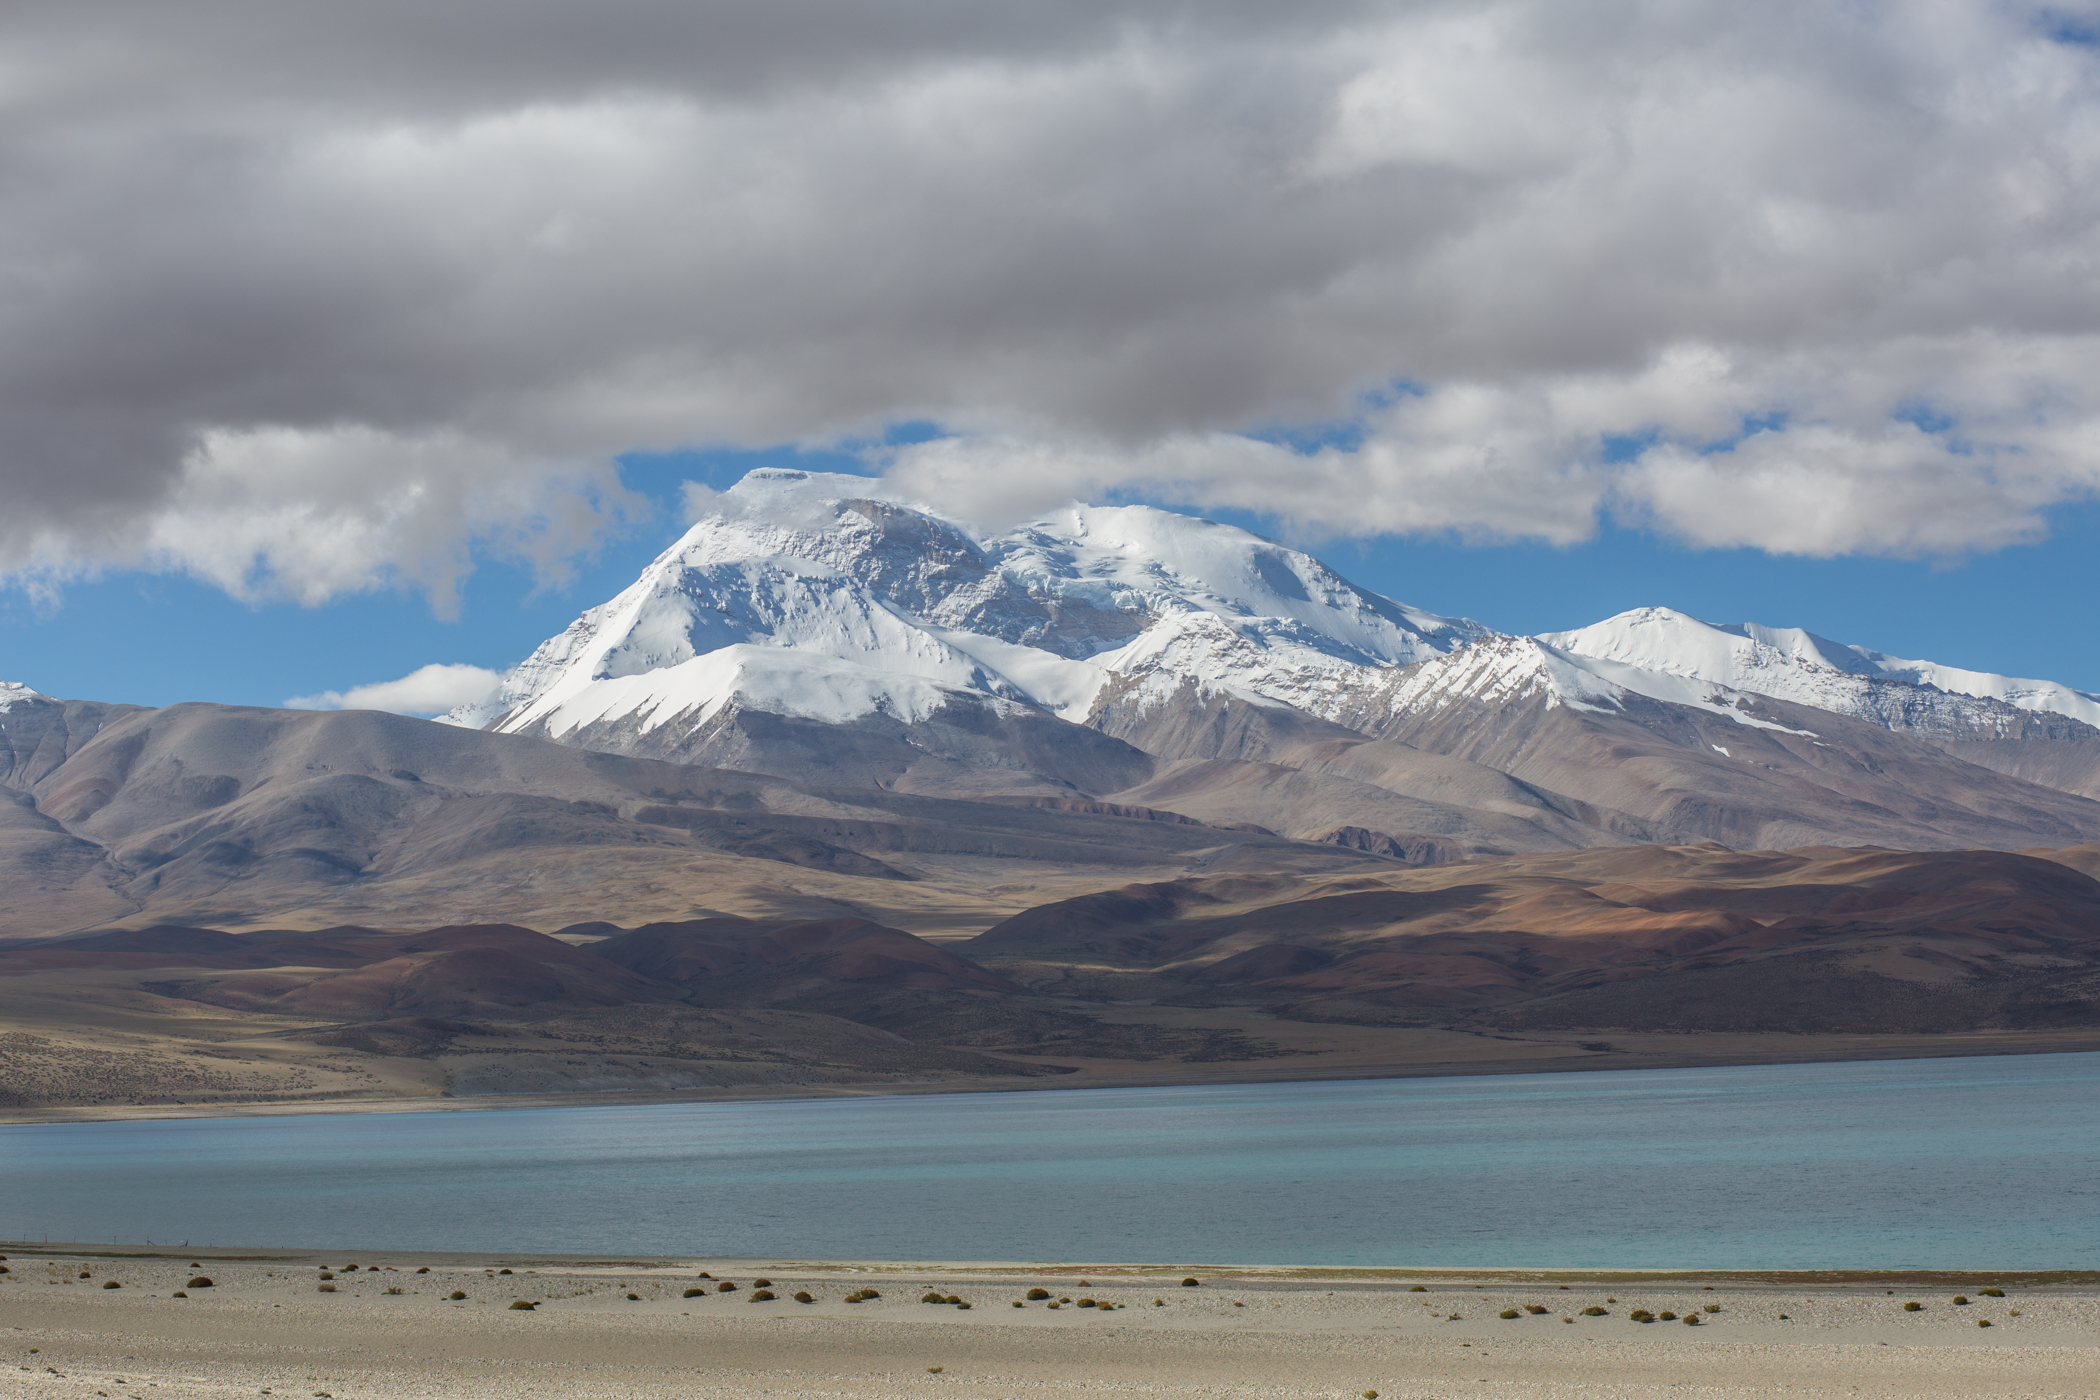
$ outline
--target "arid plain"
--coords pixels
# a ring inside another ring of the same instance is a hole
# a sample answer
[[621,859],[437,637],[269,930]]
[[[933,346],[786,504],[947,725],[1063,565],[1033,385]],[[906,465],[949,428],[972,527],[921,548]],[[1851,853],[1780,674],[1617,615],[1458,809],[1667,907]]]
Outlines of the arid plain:
[[1201,1266],[883,1264],[761,1260],[488,1258],[401,1253],[139,1254],[13,1248],[0,1289],[0,1396],[208,1400],[242,1396],[375,1400],[469,1397],[678,1396],[1027,1397],[1379,1397],[1414,1400],[1470,1395],[1546,1400],[1574,1397],[2083,1397],[2100,1393],[2100,1279],[2092,1275],[1609,1275],[1238,1269]]

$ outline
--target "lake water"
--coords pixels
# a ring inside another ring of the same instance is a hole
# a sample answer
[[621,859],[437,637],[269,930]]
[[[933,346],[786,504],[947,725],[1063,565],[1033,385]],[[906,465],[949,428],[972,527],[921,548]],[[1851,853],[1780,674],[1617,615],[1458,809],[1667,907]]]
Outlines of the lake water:
[[1407,1266],[2100,1268],[2100,1053],[1824,1065],[586,1108],[0,1127],[0,1237],[232,1246],[896,1259],[1129,1261]]

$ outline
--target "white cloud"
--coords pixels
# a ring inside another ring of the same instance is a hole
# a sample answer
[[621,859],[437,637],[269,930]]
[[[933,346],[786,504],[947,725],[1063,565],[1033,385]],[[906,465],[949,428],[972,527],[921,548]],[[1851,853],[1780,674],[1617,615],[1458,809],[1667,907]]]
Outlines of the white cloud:
[[[1440,531],[1579,539],[1606,510],[1700,543],[1799,551],[1962,552],[2034,536],[2051,505],[2100,488],[2100,286],[2091,275],[2100,220],[2100,48],[2058,39],[2079,8],[1977,0],[1882,6],[1490,0],[1174,7],[1128,0],[1046,7],[796,0],[768,6],[611,0],[590,13],[484,6],[204,4],[49,7],[11,27],[0,329],[0,576],[48,583],[109,566],[185,570],[242,596],[320,600],[378,586],[426,589],[443,609],[479,549],[558,567],[629,506],[607,463],[632,448],[833,441],[902,419],[945,423],[959,439],[896,453],[890,469],[991,509],[1126,488],[1275,513],[1310,533]],[[1324,420],[1346,445],[1297,455],[1247,439],[1248,431]]]
[[466,664],[428,664],[396,680],[355,686],[346,691],[326,691],[319,694],[287,698],[286,708],[313,710],[365,709],[420,716],[438,715],[460,706],[488,701],[496,692],[503,678],[498,672]]

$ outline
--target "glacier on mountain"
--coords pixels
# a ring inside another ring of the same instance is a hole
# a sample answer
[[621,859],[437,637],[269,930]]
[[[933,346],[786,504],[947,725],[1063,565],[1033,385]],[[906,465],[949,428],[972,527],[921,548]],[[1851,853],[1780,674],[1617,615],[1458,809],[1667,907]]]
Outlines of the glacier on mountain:
[[1748,692],[1702,680],[1574,653],[1537,638],[1496,634],[1445,656],[1384,676],[1367,676],[1361,690],[1323,716],[1373,734],[1402,718],[1432,713],[1463,702],[1494,710],[1538,699],[1547,708],[1562,707],[1602,715],[1625,709],[1626,696],[1635,695],[1712,713],[1746,726],[1815,737],[1810,731],[1796,729],[1747,713],[1744,701]]
[[563,740],[601,725],[643,735],[673,722],[694,729],[727,712],[758,711],[839,725],[872,716],[918,724],[952,703],[1026,707],[1072,722],[1097,721],[1111,703],[1140,718],[1183,695],[1283,706],[1366,732],[1458,703],[1499,707],[1532,698],[1589,712],[1620,711],[1631,694],[1773,729],[1744,699],[1761,696],[1863,720],[1887,729],[1959,738],[2015,734],[2039,712],[2100,726],[2100,697],[2063,686],[1896,658],[1796,629],[1712,625],[1667,608],[1641,608],[1578,630],[1520,638],[1411,608],[1356,587],[1310,556],[1228,525],[1143,506],[1071,506],[1010,530],[986,533],[898,495],[876,478],[766,468],[748,474],[618,596],[588,611],[509,673],[493,700],[454,711],[447,721]]
[[948,694],[1030,705],[1067,720],[1084,720],[1112,681],[1122,699],[1155,704],[1183,686],[1316,710],[1361,683],[1364,674],[1410,664],[1489,634],[1480,624],[1419,612],[1356,588],[1310,556],[1226,525],[1146,507],[1073,506],[1012,530],[988,535],[891,495],[877,479],[763,468],[746,476],[630,587],[540,646],[486,704],[454,710],[449,721],[560,738],[590,724],[632,717],[648,729],[672,720],[701,724],[731,705],[839,722],[872,714],[921,719]]

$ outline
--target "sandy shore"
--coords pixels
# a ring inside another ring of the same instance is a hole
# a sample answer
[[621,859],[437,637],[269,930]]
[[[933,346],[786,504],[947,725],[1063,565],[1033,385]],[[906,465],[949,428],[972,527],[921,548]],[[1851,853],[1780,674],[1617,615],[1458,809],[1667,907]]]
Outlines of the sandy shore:
[[[2005,1277],[2003,1298],[1982,1296],[1991,1277],[1601,1276],[1199,1270],[1200,1287],[1180,1287],[1183,1271],[1114,1266],[859,1264],[748,1260],[572,1260],[352,1253],[119,1257],[10,1248],[0,1286],[0,1397],[278,1397],[379,1400],[383,1397],[1035,1397],[1439,1397],[2068,1397],[2100,1394],[2100,1280]],[[1700,1315],[1702,1325],[1632,1319],[1634,1309]],[[969,1309],[919,1301],[928,1290],[968,1300]],[[777,1301],[753,1301],[758,1279],[770,1279]],[[872,1286],[881,1297],[852,1304],[846,1296]]]

